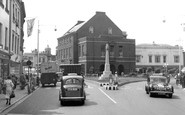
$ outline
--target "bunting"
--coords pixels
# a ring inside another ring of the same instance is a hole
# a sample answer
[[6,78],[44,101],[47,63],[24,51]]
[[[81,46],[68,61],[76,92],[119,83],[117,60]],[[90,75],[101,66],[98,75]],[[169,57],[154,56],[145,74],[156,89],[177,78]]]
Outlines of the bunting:
[[33,28],[34,24],[35,18],[27,20],[27,35],[28,37],[32,35]]

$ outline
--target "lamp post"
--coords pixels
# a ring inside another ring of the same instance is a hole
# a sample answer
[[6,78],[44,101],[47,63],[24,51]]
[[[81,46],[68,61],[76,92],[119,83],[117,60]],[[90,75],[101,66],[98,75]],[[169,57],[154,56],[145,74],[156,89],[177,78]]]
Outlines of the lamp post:
[[[38,20],[38,33],[37,33],[37,78],[39,78],[39,71],[38,70],[39,70],[39,34],[40,34],[40,26],[50,26],[50,25],[41,25],[39,24],[39,20]],[[54,25],[55,26],[54,31],[57,31],[56,25]],[[49,58],[47,57],[47,58]],[[53,26],[53,25],[52,25]]]

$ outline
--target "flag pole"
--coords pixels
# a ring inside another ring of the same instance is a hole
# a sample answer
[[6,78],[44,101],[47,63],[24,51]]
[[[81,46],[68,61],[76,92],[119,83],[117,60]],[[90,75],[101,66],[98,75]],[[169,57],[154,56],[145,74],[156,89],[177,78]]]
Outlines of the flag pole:
[[39,28],[40,24],[39,26],[39,19],[38,22],[38,27],[37,40],[37,78],[39,78],[39,34],[40,32]]

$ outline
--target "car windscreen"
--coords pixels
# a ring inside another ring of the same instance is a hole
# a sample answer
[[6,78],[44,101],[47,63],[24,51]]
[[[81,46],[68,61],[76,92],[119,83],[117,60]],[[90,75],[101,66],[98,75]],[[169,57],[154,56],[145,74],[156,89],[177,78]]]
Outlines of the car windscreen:
[[153,83],[166,83],[167,79],[166,81],[166,78],[159,78],[155,77],[157,78],[153,77],[155,78],[150,78],[150,82]]
[[74,78],[70,78],[66,80],[65,80],[64,84],[67,85],[80,85],[81,84],[81,80]]

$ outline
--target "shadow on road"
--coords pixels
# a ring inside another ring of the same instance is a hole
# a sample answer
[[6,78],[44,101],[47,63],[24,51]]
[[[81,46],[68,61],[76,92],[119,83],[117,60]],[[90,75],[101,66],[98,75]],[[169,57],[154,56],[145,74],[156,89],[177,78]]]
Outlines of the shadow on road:
[[180,99],[180,97],[176,95],[173,95],[172,98],[167,97],[169,96],[161,95],[156,95],[151,98],[158,98],[171,99]]
[[82,105],[80,101],[69,101],[65,102],[65,105],[61,107],[71,107],[78,106],[76,107],[81,106],[88,106],[97,105],[97,103],[93,101],[91,101],[87,99],[86,100],[84,105]]

